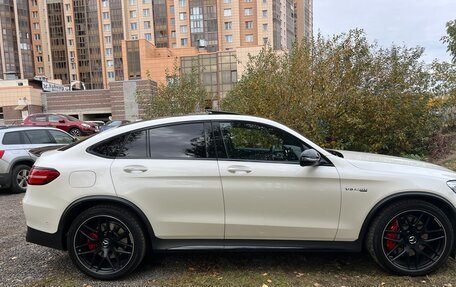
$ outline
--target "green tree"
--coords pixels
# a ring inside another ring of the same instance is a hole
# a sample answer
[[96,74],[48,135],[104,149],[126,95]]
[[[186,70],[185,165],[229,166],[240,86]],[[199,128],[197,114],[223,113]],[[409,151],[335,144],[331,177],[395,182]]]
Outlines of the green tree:
[[443,43],[447,44],[447,51],[452,55],[452,59],[455,64],[456,62],[456,20],[454,20],[447,22],[446,27],[446,29],[447,35],[443,37],[442,38]]
[[430,149],[430,139],[439,128],[435,107],[431,104],[433,96],[429,89],[430,75],[425,65],[420,59],[424,49],[393,46],[386,49],[378,47],[377,43],[368,43],[363,30],[352,30],[345,34],[334,36],[328,39],[318,35],[314,40],[297,44],[290,53],[278,53],[267,47],[257,56],[251,57],[243,77],[222,103],[222,109],[271,118],[288,125],[324,147],[377,152],[390,154],[411,153],[421,154]]
[[181,115],[197,112],[204,111],[205,105],[205,101],[207,97],[207,93],[200,80],[199,74],[194,68],[190,73],[180,74],[179,75],[177,65],[176,65],[171,73],[167,72],[166,75],[167,83],[158,85],[156,95],[145,94],[141,93],[137,93],[137,101],[140,108],[143,119],[151,119],[159,117]]

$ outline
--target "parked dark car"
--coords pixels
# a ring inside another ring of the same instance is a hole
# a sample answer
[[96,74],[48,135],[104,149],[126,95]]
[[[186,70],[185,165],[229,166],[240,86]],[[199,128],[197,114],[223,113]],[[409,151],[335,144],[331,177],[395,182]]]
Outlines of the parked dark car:
[[126,120],[114,120],[106,123],[105,125],[100,127],[100,132],[105,131],[109,129],[118,127],[122,125],[124,125],[130,123],[130,121]]
[[74,136],[90,135],[99,131],[97,125],[93,123],[82,121],[74,117],[68,115],[60,114],[32,114],[23,121],[22,125],[30,126],[53,127],[63,130]]

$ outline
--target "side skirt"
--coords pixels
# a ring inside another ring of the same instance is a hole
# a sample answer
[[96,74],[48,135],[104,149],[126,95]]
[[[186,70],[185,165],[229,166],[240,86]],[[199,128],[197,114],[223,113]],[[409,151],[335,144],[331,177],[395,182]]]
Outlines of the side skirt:
[[285,251],[332,252],[360,252],[362,249],[362,244],[357,241],[348,242],[324,241],[305,241],[283,240],[191,240],[169,239],[161,239],[155,238],[152,242],[153,251]]

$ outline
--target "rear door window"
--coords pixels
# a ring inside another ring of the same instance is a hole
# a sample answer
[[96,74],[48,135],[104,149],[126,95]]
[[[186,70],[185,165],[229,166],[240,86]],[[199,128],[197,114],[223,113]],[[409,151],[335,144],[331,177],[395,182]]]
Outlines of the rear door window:
[[155,159],[176,158],[207,158],[206,145],[206,131],[203,123],[190,123],[188,124],[183,124],[154,128],[149,130],[149,142],[151,158]]
[[30,141],[31,144],[55,144],[56,142],[50,135],[47,131],[48,130],[28,130],[30,131],[25,131],[25,133]]

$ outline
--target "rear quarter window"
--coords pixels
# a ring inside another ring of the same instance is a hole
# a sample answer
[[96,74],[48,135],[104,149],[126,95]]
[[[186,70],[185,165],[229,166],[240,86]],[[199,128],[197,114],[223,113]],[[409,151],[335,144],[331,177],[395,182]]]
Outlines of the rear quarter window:
[[46,130],[27,130],[29,131],[24,131],[31,144],[53,144],[57,143],[55,141],[49,134]]
[[6,132],[3,137],[2,144],[7,145],[15,145],[22,144],[22,137],[20,132]]

